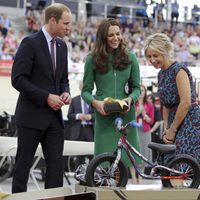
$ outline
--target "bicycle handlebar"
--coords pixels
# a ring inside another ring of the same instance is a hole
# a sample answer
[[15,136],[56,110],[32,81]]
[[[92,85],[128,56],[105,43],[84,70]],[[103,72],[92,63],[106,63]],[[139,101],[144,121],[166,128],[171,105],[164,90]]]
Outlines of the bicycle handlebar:
[[122,127],[123,122],[122,118],[119,117],[115,119],[115,124],[118,130],[119,129]]
[[130,122],[132,127],[138,128],[142,128],[142,124],[139,123],[134,120]]
[[136,128],[142,128],[142,124],[139,123],[134,120],[130,122],[127,123],[124,127],[122,126],[123,122],[123,119],[119,117],[115,119],[115,123],[118,130],[121,130],[122,128],[125,129],[129,127],[130,126]]

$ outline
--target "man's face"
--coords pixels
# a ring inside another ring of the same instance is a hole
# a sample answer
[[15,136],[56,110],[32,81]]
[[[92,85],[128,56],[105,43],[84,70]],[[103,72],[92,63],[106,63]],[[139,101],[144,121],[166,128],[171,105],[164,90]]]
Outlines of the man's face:
[[59,19],[58,23],[55,24],[55,34],[58,36],[64,38],[62,37],[66,36],[70,35],[71,31],[72,16],[71,13],[65,12],[63,12],[63,13],[60,20]]

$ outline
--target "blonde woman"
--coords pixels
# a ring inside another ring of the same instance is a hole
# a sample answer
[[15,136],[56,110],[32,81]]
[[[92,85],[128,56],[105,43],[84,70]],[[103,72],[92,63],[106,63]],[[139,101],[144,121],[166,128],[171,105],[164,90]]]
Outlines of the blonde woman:
[[192,75],[188,68],[182,64],[178,62],[173,59],[173,45],[170,39],[167,35],[161,33],[157,33],[150,36],[146,39],[144,48],[146,57],[149,62],[156,68],[160,70],[158,74],[158,94],[160,98],[161,105],[163,106],[163,114],[164,126],[165,130],[163,133],[163,142],[167,144],[175,143],[177,148],[176,153],[179,154],[187,154],[191,155],[195,158],[200,162],[200,109],[196,101],[196,94],[193,81]]

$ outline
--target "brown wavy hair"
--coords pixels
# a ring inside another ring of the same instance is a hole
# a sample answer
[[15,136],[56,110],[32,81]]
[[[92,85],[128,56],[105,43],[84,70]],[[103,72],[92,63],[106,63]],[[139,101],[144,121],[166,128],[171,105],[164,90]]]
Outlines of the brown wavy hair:
[[126,68],[128,64],[132,64],[128,57],[128,52],[126,48],[126,45],[123,39],[121,41],[118,48],[116,49],[112,52],[114,58],[112,62],[113,63],[109,63],[108,57],[109,53],[107,44],[107,40],[108,30],[110,26],[119,26],[120,28],[120,24],[118,20],[113,18],[107,18],[102,21],[98,28],[96,36],[96,41],[94,45],[94,49],[93,49],[92,53],[94,60],[94,70],[97,72],[102,73],[106,73],[109,69],[109,64],[113,65],[115,69],[122,70]]

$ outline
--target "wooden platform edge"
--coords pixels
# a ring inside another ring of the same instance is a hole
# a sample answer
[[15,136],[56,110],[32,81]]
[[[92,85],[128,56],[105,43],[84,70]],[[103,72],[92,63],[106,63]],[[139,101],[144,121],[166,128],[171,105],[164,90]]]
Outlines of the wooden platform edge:
[[7,195],[7,196],[0,198],[0,200],[35,200],[47,198],[57,197],[61,196],[70,195],[72,194],[72,192],[71,188],[65,187],[59,187],[61,188],[56,188],[40,190],[19,193]]
[[200,200],[200,189],[165,189],[165,188],[154,190],[147,189],[146,191],[145,189],[139,190],[127,190],[124,188],[112,188],[114,189],[99,188],[89,187],[76,184],[75,187],[75,192],[95,192],[98,200],[119,200],[123,199],[130,200]]

